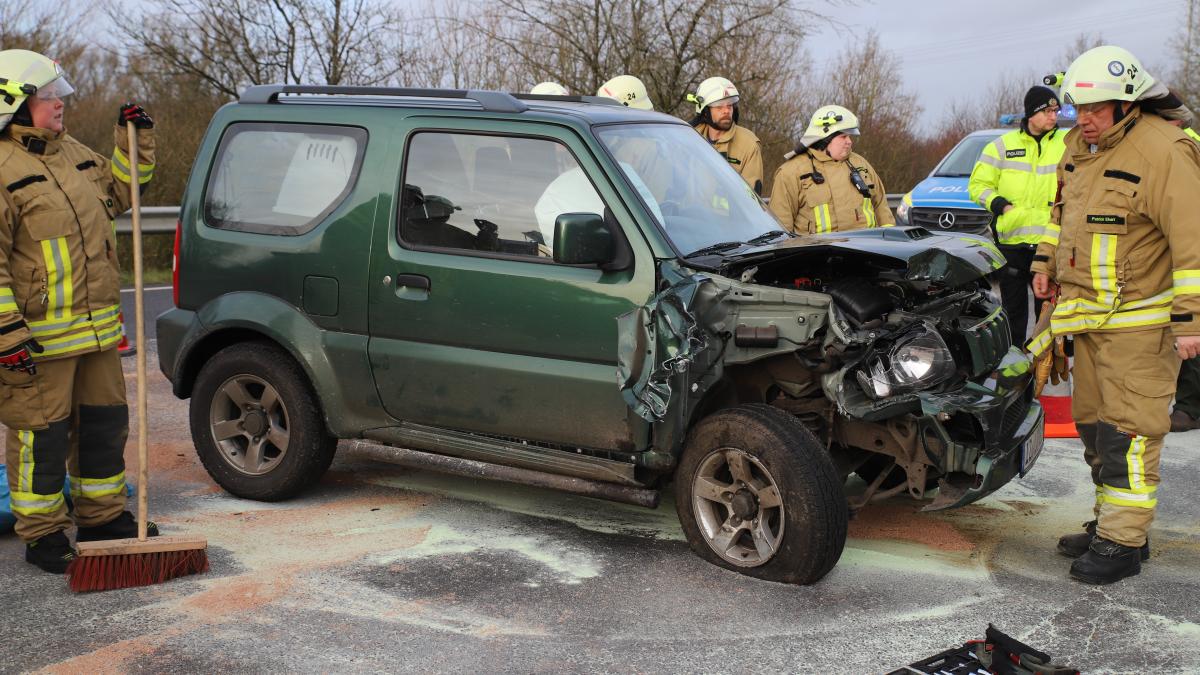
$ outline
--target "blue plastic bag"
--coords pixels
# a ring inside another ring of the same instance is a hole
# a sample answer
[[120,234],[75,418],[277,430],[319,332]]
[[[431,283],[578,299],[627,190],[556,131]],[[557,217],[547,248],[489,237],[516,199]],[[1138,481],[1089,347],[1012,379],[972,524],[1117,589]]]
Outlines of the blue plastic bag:
[[[12,531],[16,522],[16,518],[11,509],[11,496],[9,490],[6,473],[6,468],[4,464],[0,464],[0,535]],[[70,481],[68,477],[64,485],[64,493],[70,506]],[[127,495],[132,497],[135,493],[134,486],[127,483]]]
[[12,530],[15,525],[16,519],[11,510],[11,503],[5,468],[5,465],[0,464],[0,534],[6,533]]

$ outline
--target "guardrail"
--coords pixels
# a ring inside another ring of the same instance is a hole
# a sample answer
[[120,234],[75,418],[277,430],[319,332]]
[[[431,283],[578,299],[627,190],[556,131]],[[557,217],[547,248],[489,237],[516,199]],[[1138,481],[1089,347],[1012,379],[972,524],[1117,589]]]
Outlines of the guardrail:
[[[142,228],[144,233],[174,233],[179,217],[179,206],[153,206],[142,208]],[[117,217],[117,233],[132,233],[131,213],[127,212]],[[903,194],[886,194],[887,203],[893,210],[900,204]]]
[[[141,225],[144,233],[174,233],[179,216],[179,206],[153,206],[141,208]],[[132,233],[132,219],[129,211],[116,218],[117,233]]]

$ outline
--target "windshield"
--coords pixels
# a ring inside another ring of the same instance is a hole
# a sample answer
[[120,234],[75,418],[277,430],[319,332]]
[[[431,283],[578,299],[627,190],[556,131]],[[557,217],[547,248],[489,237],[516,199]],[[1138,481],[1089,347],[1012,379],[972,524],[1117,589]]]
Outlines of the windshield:
[[677,250],[684,255],[724,242],[744,242],[768,233],[782,233],[782,228],[758,197],[724,158],[690,127],[666,124],[639,124],[600,127],[597,134],[620,164],[630,183],[641,195]]
[[994,133],[983,133],[966,137],[952,150],[936,169],[934,175],[942,177],[965,177],[970,175],[981,154],[984,147],[1003,133],[998,131]]

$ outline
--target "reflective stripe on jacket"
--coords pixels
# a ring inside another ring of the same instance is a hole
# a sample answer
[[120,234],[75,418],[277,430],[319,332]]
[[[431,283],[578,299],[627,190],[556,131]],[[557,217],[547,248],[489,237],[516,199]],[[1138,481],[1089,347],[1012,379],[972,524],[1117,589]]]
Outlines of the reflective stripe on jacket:
[[1059,227],[1039,245],[1031,271],[1046,273],[1062,287],[1052,320],[1052,332],[1057,335],[1099,330],[1126,331],[1171,326],[1177,335],[1200,335],[1200,220],[1200,149],[1182,131],[1154,115],[1143,116],[1136,106],[1123,120],[1102,134],[1093,153],[1076,128],[1066,135],[1067,150],[1058,170],[1062,198],[1053,211]]
[[[996,215],[995,226],[998,241],[1003,244],[1038,244],[1045,233],[1057,188],[1056,170],[1065,149],[1063,130],[1055,129],[1047,133],[1040,142],[1023,130],[1010,131],[984,147],[969,179],[968,188],[970,199]],[[1014,207],[1007,214],[1000,213],[1006,202]]]
[[702,123],[694,127],[730,164],[752,189],[761,195],[764,188],[763,181],[763,166],[761,152],[761,143],[758,137],[751,131],[735,124],[727,131],[721,133],[715,142],[708,139],[708,124]]
[[[846,161],[835,161],[825,152],[810,149],[807,153],[794,156],[777,169],[772,183],[769,206],[771,211],[786,229],[800,234],[855,230],[868,227],[891,226],[896,223],[886,200],[885,189],[877,173],[863,157],[853,152]],[[850,176],[851,170],[856,170],[870,190],[871,195],[868,199],[854,186]],[[821,175],[822,183],[814,179],[814,173]]]
[[[45,361],[116,346],[121,337],[119,284],[114,217],[130,208],[127,137],[124,127],[115,128],[116,147],[111,159],[93,152],[67,134],[10,124],[0,137],[0,350],[9,349],[34,336],[45,350],[33,358]],[[154,139],[152,130],[139,131],[140,182],[150,181],[154,168]]]

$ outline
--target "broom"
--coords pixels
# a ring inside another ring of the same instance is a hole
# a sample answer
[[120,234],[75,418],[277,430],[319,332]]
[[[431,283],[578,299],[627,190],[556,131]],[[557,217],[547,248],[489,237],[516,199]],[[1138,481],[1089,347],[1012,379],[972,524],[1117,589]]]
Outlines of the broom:
[[[155,584],[186,575],[205,572],[209,568],[206,539],[191,537],[148,537],[148,465],[147,432],[146,351],[140,348],[136,354],[137,389],[136,410],[138,425],[137,444],[139,468],[138,473],[137,538],[105,541],[82,542],[77,545],[78,556],[70,563],[67,573],[71,590],[77,592],[109,590]],[[144,322],[139,163],[136,125],[131,120],[127,124],[128,133],[135,295],[136,345],[144,345]]]

